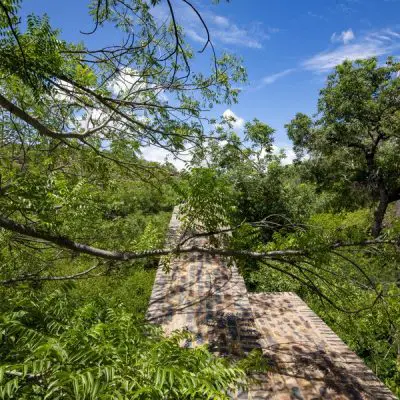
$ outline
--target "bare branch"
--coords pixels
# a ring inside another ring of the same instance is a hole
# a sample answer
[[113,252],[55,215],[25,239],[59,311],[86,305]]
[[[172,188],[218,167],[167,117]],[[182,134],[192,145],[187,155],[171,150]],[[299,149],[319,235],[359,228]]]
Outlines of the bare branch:
[[25,275],[15,278],[0,281],[0,284],[6,285],[10,285],[21,282],[32,281],[36,282],[39,281],[59,281],[76,279],[80,279],[92,277],[94,276],[88,274],[99,267],[100,267],[100,264],[97,264],[81,272],[74,274],[62,276],[40,276],[33,274]]

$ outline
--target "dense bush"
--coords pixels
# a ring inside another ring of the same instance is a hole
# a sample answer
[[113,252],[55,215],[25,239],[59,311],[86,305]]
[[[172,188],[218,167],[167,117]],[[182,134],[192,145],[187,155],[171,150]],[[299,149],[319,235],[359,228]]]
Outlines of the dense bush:
[[31,291],[17,293],[9,302],[10,310],[0,316],[0,399],[197,399],[229,399],[228,393],[247,385],[246,370],[250,364],[248,360],[236,364],[210,354],[204,346],[191,349],[181,345],[191,339],[189,332],[176,332],[166,339],[160,328],[139,321],[121,305],[110,308],[105,301],[83,302],[71,296],[69,287],[63,287],[45,296]]

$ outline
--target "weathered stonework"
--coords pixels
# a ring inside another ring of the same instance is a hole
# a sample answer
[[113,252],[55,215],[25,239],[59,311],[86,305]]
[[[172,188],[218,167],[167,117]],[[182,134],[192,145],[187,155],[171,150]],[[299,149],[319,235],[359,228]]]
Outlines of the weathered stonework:
[[[183,255],[174,259],[171,263],[169,273],[165,272],[162,264],[158,269],[149,306],[147,318],[151,321],[162,325],[167,333],[177,329],[187,329],[195,333],[197,344],[209,343],[212,349],[223,354],[227,353],[241,355],[258,346],[259,333],[255,330],[253,315],[243,278],[239,274],[235,266],[228,266],[226,261],[217,256],[196,253]],[[179,223],[174,212],[171,222],[168,245],[179,239]],[[201,238],[192,239],[188,244],[202,246],[207,245],[207,239]]]
[[[177,329],[187,329],[195,334],[196,342],[189,345],[208,343],[211,349],[221,354],[244,355],[254,348],[260,348],[271,362],[271,371],[258,377],[259,383],[255,385],[250,392],[239,394],[240,399],[308,400],[327,399],[372,400],[397,399],[364,364],[295,293],[271,293],[249,294],[235,265],[228,265],[221,257],[195,253],[175,257],[170,264],[170,270],[166,273],[161,263],[157,272],[147,316],[150,321],[161,324],[167,333]],[[171,220],[168,244],[172,245],[180,239],[179,223],[175,211]],[[208,239],[196,238],[187,243],[206,247]]]
[[394,395],[389,391],[365,365],[361,359],[353,353],[323,321],[294,293],[262,293],[249,295],[257,329],[261,337],[261,346],[265,355],[270,358],[273,364],[273,371],[260,379],[262,383],[253,392],[254,398],[267,399],[350,399],[354,400],[363,399],[397,399]]

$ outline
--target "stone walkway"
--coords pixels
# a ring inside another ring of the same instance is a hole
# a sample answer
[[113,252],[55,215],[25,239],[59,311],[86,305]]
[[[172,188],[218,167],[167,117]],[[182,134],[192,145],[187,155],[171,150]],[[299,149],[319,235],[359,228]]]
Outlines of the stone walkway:
[[[365,365],[295,293],[274,293],[248,294],[243,279],[238,272],[236,266],[229,266],[221,257],[202,254],[187,254],[176,258],[171,262],[170,271],[166,274],[161,264],[157,272],[147,316],[150,321],[161,324],[167,333],[177,329],[187,329],[195,333],[197,344],[207,343],[213,351],[223,355],[228,354],[240,357],[255,348],[260,348],[271,362],[271,371],[258,377],[259,383],[253,386],[250,393],[241,393],[238,398],[243,399],[307,400],[328,399],[370,400],[397,399],[392,394]],[[180,236],[179,223],[174,212],[171,220],[168,244],[176,243]],[[207,245],[207,239],[197,238],[186,244]]]

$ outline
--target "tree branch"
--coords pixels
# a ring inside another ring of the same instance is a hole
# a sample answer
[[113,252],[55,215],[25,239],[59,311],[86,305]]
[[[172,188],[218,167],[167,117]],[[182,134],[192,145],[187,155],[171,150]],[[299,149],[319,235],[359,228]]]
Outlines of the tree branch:
[[[42,240],[46,242],[55,244],[62,248],[104,259],[124,261],[143,259],[145,258],[165,256],[173,254],[198,253],[228,257],[243,257],[262,260],[263,259],[272,259],[290,257],[303,257],[308,255],[308,251],[303,249],[289,249],[264,252],[259,252],[248,250],[225,249],[197,246],[168,248],[134,252],[118,251],[107,250],[76,242],[66,237],[60,235],[56,235],[34,227],[25,225],[12,220],[4,216],[0,216],[0,227],[10,231]],[[397,245],[397,241],[391,240],[369,240],[357,243],[336,243],[329,248],[336,249],[340,247],[373,245],[380,244],[388,244]]]
[[7,99],[0,92],[0,106],[2,107],[34,128],[43,136],[49,137],[55,139],[83,139],[99,131],[105,127],[111,121],[112,115],[102,124],[90,130],[86,130],[86,131],[82,133],[76,132],[68,132],[62,133],[53,131],[43,124],[38,120]]
[[265,252],[256,252],[248,250],[238,250],[228,249],[208,248],[195,246],[185,247],[158,249],[146,251],[135,252],[113,251],[99,248],[76,242],[66,237],[59,235],[55,235],[46,231],[19,223],[4,216],[0,216],[0,227],[24,235],[40,239],[57,245],[63,248],[101,258],[107,259],[124,261],[163,256],[174,254],[194,253],[195,252],[208,254],[212,255],[246,257],[258,259],[283,256],[299,256],[307,254],[304,250],[280,250]]
[[[88,276],[88,274],[99,267],[100,267],[100,264],[97,264],[81,272],[74,274],[62,276],[39,276],[34,274],[24,275],[16,278],[12,278],[0,281],[0,284],[5,285],[10,285],[21,282],[32,281],[36,282],[39,281],[59,281],[75,279],[80,279],[94,277],[92,275]],[[99,276],[98,274],[94,276]]]

